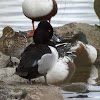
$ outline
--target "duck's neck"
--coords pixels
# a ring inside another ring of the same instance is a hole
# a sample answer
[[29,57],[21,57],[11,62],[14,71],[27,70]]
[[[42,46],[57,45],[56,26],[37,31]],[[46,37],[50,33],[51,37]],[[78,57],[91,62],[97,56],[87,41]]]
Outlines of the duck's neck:
[[56,48],[54,43],[50,41],[49,41],[44,44],[47,45],[48,45]]

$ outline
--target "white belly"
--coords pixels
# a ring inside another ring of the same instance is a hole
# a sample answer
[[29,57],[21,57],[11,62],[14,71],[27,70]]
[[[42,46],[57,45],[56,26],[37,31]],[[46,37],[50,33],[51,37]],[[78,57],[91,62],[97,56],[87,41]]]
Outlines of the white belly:
[[[50,84],[61,84],[68,81],[73,75],[73,74],[75,71],[75,67],[73,63],[71,64],[68,63],[71,61],[69,57],[62,57],[64,58],[59,58],[57,62],[53,68],[48,72],[46,76],[47,76],[47,82]],[[38,78],[35,80],[43,83],[45,82],[45,81],[43,76]]]
[[41,60],[38,61],[38,72],[41,74],[47,74],[49,70],[50,71],[52,68],[53,67],[54,67],[57,62],[58,58],[58,53],[56,49],[50,46],[48,47],[50,48],[52,53],[50,54],[46,54],[42,56]]
[[26,16],[30,18],[34,18],[44,16],[48,14],[52,11],[53,7],[53,1],[51,0],[25,0],[23,3],[22,7],[23,11],[23,12]]

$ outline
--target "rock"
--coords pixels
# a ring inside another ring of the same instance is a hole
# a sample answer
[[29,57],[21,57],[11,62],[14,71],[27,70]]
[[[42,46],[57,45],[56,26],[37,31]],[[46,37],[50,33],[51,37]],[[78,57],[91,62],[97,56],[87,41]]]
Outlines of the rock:
[[58,87],[54,86],[49,86],[41,85],[37,84],[39,85],[33,85],[22,83],[11,84],[7,84],[3,82],[0,82],[0,100],[63,100],[63,98],[60,92]]
[[85,83],[80,83],[82,82],[78,83],[72,83],[68,85],[63,86],[62,89],[65,91],[78,92],[86,92],[88,89],[88,85]]
[[100,48],[100,28],[96,26],[91,25],[84,23],[69,23],[71,24],[67,24],[63,26],[54,28],[54,31],[57,36],[61,39],[63,40],[67,40],[69,36],[70,38],[72,34],[73,35],[76,34],[80,31],[84,33],[85,34],[86,34],[89,44],[92,45],[99,50],[100,50],[99,46]]

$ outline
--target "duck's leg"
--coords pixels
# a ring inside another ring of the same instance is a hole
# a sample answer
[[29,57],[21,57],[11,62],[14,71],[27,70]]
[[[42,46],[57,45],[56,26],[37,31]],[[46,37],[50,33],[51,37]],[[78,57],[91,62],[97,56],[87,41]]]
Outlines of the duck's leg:
[[32,84],[32,82],[30,78],[28,81],[29,84]]
[[44,79],[45,79],[44,85],[51,86],[56,86],[54,85],[48,84],[46,75],[48,74],[44,75]]
[[46,75],[44,75],[45,83],[43,84],[48,85]]
[[32,20],[33,31],[28,34],[27,33],[27,37],[32,37],[34,33],[35,29],[34,25],[34,21]]
[[28,79],[27,83],[32,84],[30,85],[35,84],[35,80],[32,81],[31,79]]
[[13,67],[14,65],[14,64],[11,59],[11,57],[10,55],[9,61],[6,65],[5,68],[8,67]]

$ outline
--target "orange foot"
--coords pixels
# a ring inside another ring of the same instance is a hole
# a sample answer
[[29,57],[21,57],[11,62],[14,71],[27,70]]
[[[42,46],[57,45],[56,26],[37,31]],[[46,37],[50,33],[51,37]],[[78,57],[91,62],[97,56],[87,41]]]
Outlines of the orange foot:
[[33,37],[34,31],[30,32],[28,35],[27,33],[27,37]]

